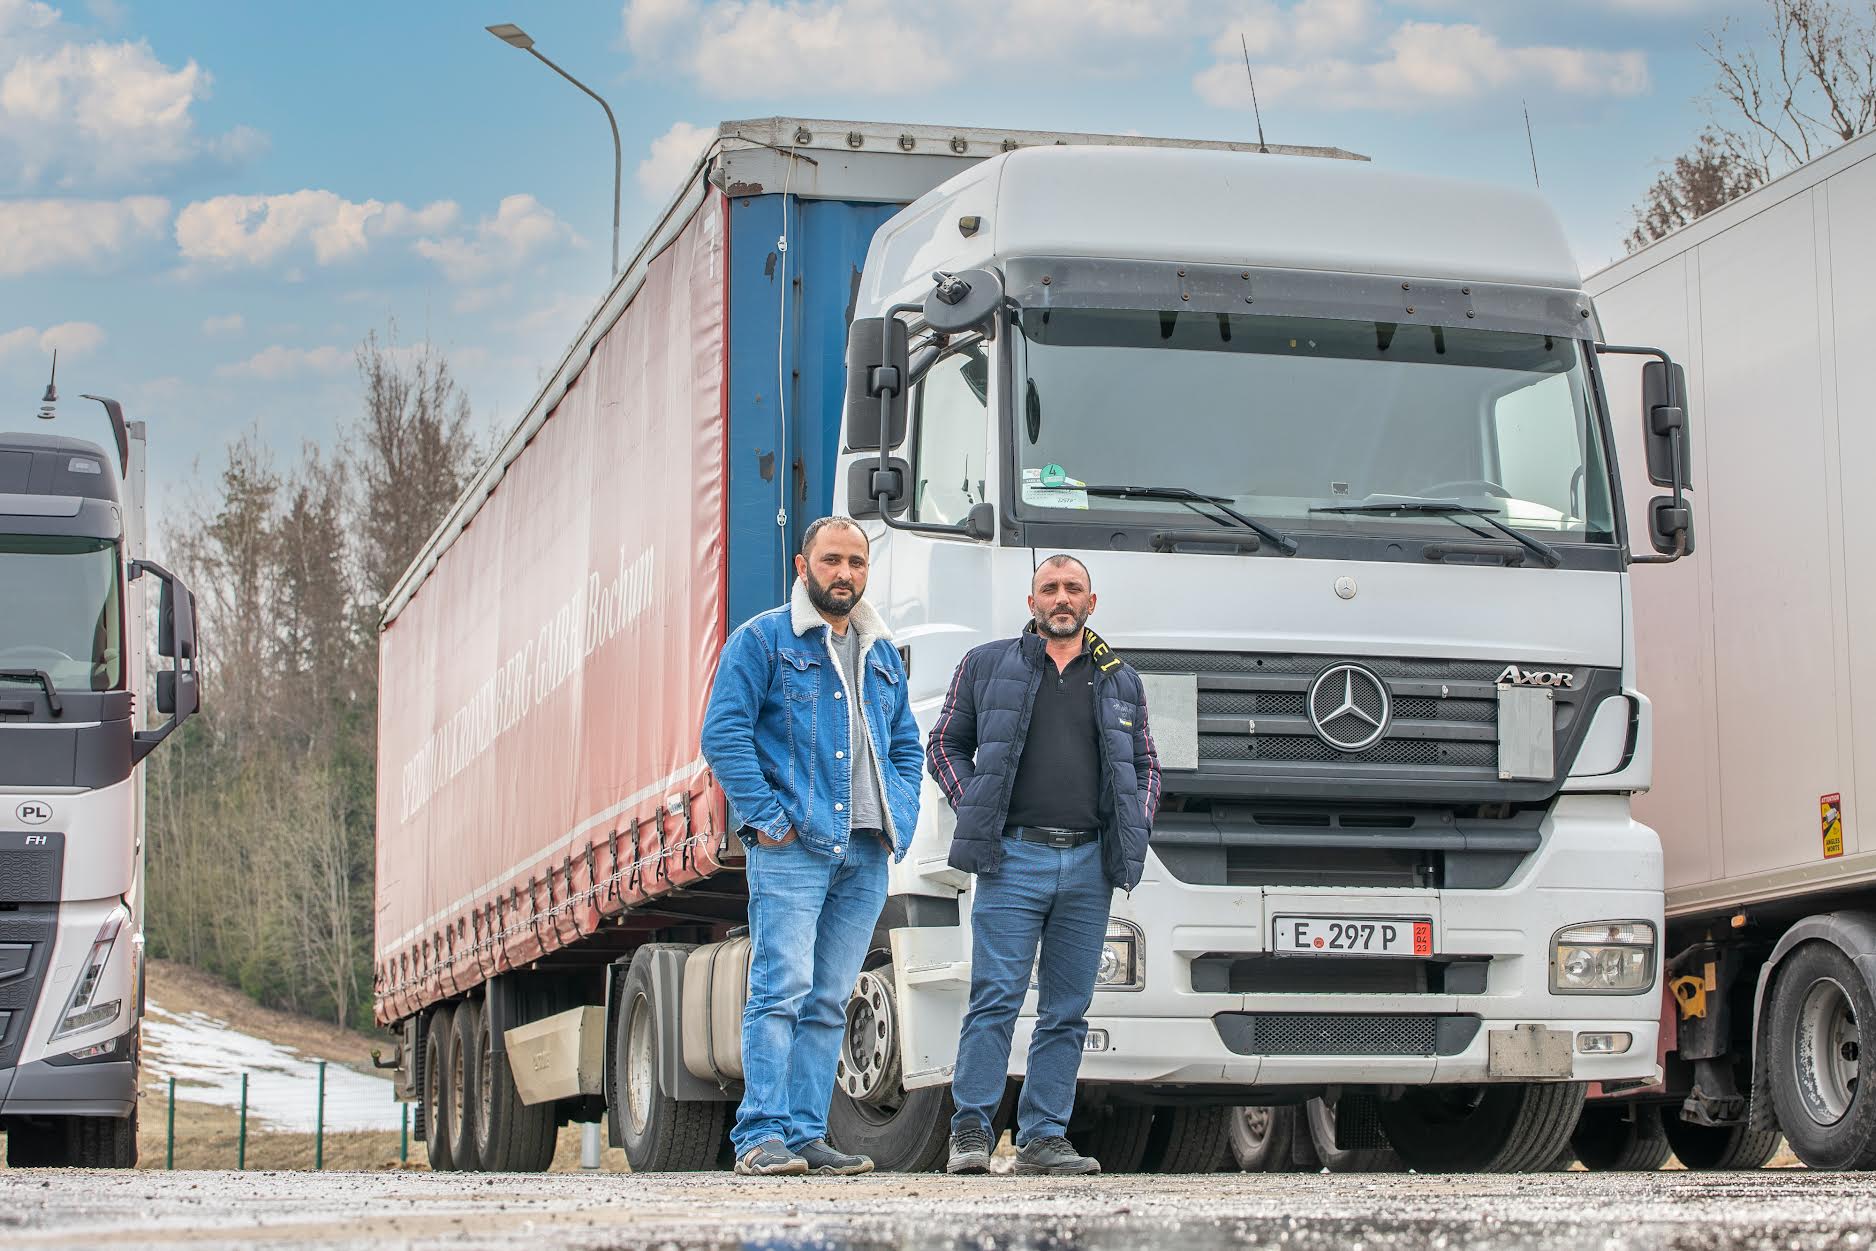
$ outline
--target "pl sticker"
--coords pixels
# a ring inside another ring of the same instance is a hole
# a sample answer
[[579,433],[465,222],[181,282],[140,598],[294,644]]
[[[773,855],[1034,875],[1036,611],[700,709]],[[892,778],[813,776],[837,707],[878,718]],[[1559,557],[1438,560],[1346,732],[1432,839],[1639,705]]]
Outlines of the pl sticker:
[[1085,510],[1089,507],[1085,482],[1069,477],[1061,465],[1052,463],[1041,468],[1025,468],[1022,472],[1022,495],[1024,503],[1044,508]]

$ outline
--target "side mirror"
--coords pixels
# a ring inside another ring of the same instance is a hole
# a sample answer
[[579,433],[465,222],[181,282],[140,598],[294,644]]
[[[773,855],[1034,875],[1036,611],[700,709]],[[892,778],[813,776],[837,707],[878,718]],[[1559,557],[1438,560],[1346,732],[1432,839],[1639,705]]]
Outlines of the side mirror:
[[133,761],[140,761],[200,707],[199,677],[196,666],[196,615],[193,595],[177,576],[152,561],[139,560],[132,564],[132,578],[148,573],[160,581],[157,630],[159,655],[176,661],[175,668],[156,673],[155,708],[168,719],[153,730],[135,732],[133,736]]
[[890,456],[883,470],[877,458],[868,457],[853,461],[849,467],[847,488],[848,514],[856,519],[877,519],[881,516],[878,497],[883,494],[887,496],[891,516],[896,518],[905,514],[910,504],[909,486],[912,476],[908,461]]
[[1684,498],[1669,495],[1653,497],[1649,506],[1650,539],[1657,552],[1678,556],[1691,554],[1695,548],[1695,536],[1692,506]]
[[1643,366],[1643,389],[1644,439],[1649,477],[1654,486],[1691,488],[1691,441],[1688,427],[1685,373],[1682,366],[1654,359]]
[[163,658],[174,659],[177,655],[174,624],[174,614],[175,608],[172,581],[163,578],[160,582],[159,602],[157,620],[157,654]]
[[996,314],[1004,301],[1001,281],[993,271],[978,269],[953,274],[942,272],[934,273],[935,286],[924,302],[922,314],[927,325],[940,334],[950,335],[978,329],[990,333],[994,327]]
[[978,541],[989,541],[995,537],[996,529],[995,509],[991,503],[985,501],[974,504],[963,523],[963,530],[968,537]]
[[165,670],[157,673],[155,699],[157,711],[167,716],[176,713],[177,696],[176,675],[175,670]]
[[882,396],[887,402],[887,447],[896,447],[904,441],[907,424],[907,393],[910,373],[906,324],[896,316],[854,319],[849,328],[847,347],[847,384],[844,409],[847,448],[858,451],[879,451],[880,445]]

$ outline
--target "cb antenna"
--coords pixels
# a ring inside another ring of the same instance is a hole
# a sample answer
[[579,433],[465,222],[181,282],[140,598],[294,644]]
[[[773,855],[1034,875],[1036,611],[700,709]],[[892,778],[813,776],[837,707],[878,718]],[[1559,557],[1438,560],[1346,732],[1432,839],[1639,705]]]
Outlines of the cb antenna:
[[1266,143],[1261,122],[1261,112],[1258,104],[1253,73],[1248,53],[1248,44],[1244,34],[1240,31],[1240,38],[1252,99],[1258,134],[1259,152],[1268,154],[1269,150]]
[[55,406],[58,399],[56,388],[57,348],[54,348],[50,379],[42,399],[38,417],[43,420],[53,420],[56,416]]
[[1528,107],[1528,102],[1521,100],[1527,134],[1527,146],[1529,150],[1535,185],[1541,189],[1541,178],[1539,177]]

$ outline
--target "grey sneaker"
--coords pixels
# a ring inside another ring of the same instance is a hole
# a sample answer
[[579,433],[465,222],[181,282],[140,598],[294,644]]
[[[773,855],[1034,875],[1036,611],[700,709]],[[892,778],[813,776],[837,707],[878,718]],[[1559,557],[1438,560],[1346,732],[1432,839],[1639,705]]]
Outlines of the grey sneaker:
[[988,1132],[980,1125],[971,1125],[951,1135],[946,1171],[951,1174],[980,1174],[989,1172],[990,1144]]
[[816,1139],[803,1145],[796,1154],[806,1162],[810,1173],[818,1175],[837,1175],[850,1176],[868,1173],[874,1170],[874,1161],[866,1156],[843,1153],[833,1148],[823,1139]]
[[768,1139],[751,1147],[737,1157],[734,1167],[735,1174],[747,1176],[805,1175],[810,1169],[807,1160],[789,1151],[780,1139]]
[[1080,1155],[1065,1137],[1050,1136],[1033,1140],[1019,1148],[1015,1168],[1016,1173],[1023,1175],[1079,1175],[1100,1173],[1100,1165],[1094,1158]]

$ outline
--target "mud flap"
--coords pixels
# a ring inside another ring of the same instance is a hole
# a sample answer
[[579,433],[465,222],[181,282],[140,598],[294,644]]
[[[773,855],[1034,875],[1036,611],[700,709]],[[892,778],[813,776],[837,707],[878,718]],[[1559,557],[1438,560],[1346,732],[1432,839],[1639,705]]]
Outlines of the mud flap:
[[965,942],[968,931],[961,924],[938,927],[902,927],[890,932],[900,1043],[903,1085],[907,1090],[949,1083],[956,1064],[958,1040],[969,997],[971,968]]

